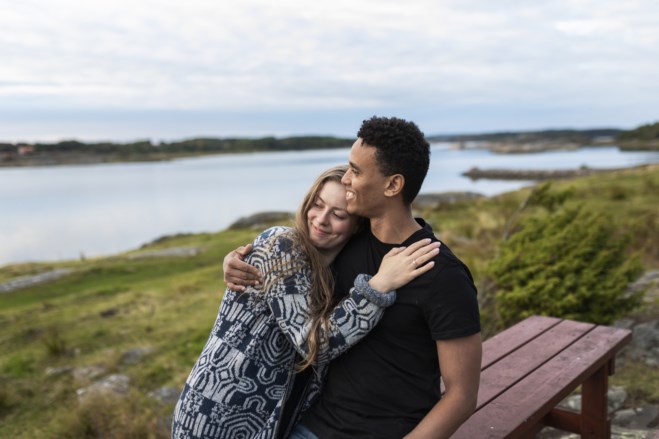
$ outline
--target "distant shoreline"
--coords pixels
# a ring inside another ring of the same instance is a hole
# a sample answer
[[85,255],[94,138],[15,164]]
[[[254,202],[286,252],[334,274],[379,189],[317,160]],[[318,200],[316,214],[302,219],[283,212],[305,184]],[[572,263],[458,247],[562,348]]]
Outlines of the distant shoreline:
[[108,163],[119,163],[165,161],[176,159],[223,154],[293,151],[347,148],[352,144],[352,139],[315,136],[304,136],[306,137],[243,139],[199,138],[169,143],[163,142],[155,144],[148,141],[141,141],[130,143],[113,143],[109,142],[93,143],[85,143],[72,140],[55,143],[16,144],[8,143],[0,143],[0,167],[27,167],[69,165],[84,165]]
[[[195,138],[179,141],[154,143],[144,140],[127,143],[99,142],[82,142],[74,140],[66,140],[54,143],[0,143],[0,167],[31,167],[164,161],[212,155],[263,152],[304,151],[326,149],[349,148],[354,139],[326,136],[299,136],[280,138],[271,137],[255,138]],[[555,151],[576,150],[587,147],[616,147],[622,151],[659,151],[659,140],[621,139],[623,132],[617,129],[596,129],[592,130],[550,130],[534,132],[508,132],[472,135],[426,136],[430,143],[449,143],[451,149],[483,149],[499,154],[523,154]]]
[[[146,154],[127,155],[123,154],[95,154],[73,153],[35,153],[20,155],[0,155],[0,168],[48,167],[53,166],[88,165],[119,163],[142,163],[168,161],[179,159],[211,156],[231,154],[275,152],[288,152],[297,150],[246,150],[242,151],[215,151],[182,153],[184,152],[158,152]],[[587,147],[617,147],[624,152],[643,151],[659,151],[659,147],[647,149],[631,149],[623,148],[617,145],[588,145],[582,146],[558,144],[547,145],[511,144],[504,146],[500,144],[482,145],[484,146],[464,148],[455,143],[454,149],[486,149],[498,154],[517,154],[540,153],[551,151],[572,150],[572,151]],[[298,151],[306,151],[315,150],[315,147]],[[520,179],[514,176],[509,179]]]

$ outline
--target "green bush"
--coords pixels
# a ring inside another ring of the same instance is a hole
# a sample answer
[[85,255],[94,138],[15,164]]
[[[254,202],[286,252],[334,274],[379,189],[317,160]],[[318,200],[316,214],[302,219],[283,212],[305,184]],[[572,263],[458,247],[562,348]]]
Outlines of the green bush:
[[86,400],[70,410],[62,417],[56,420],[52,427],[55,431],[53,437],[65,439],[69,438],[74,439],[98,438],[115,439],[165,439],[170,437],[169,433],[171,420],[154,408],[154,402],[148,400],[146,396],[132,393],[124,397],[99,394],[89,396]]
[[659,139],[659,122],[655,122],[657,123],[643,125],[635,129],[621,132],[618,136],[618,140],[648,140]]
[[609,216],[576,207],[558,208],[552,204],[550,211],[520,220],[516,232],[502,244],[499,255],[490,263],[489,270],[495,285],[495,308],[499,321],[504,327],[531,315],[539,314],[604,324],[610,323],[640,304],[641,294],[626,294],[628,284],[637,277],[641,270],[638,255],[627,255],[627,238],[616,233],[616,227]]

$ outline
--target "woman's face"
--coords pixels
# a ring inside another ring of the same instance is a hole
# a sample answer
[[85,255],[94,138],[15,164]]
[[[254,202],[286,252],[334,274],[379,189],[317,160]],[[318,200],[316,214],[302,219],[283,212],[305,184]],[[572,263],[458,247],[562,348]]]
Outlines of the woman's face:
[[324,252],[338,250],[343,246],[354,232],[357,225],[357,217],[349,214],[346,209],[346,190],[340,182],[328,181],[322,187],[307,214],[307,221],[311,242],[320,250]]

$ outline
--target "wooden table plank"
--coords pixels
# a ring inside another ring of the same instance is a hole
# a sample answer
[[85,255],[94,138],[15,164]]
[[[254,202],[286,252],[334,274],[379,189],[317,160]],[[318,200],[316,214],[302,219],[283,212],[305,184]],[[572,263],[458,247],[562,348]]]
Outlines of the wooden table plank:
[[538,336],[559,323],[562,319],[552,317],[538,316],[532,316],[497,334],[485,341],[483,345],[482,370],[504,357],[526,343],[530,340]]
[[[481,366],[482,371],[531,340],[537,337],[561,322],[560,318],[541,316],[531,316],[524,320],[486,340],[483,344],[483,352]],[[442,396],[446,390],[442,379],[440,385]]]
[[521,380],[582,337],[594,328],[594,324],[580,322],[569,320],[561,321],[499,361],[482,371],[477,406],[477,410],[483,406],[513,385]]
[[452,437],[457,439],[488,438],[524,438],[537,429],[538,424],[546,414],[579,385],[601,368],[605,366],[618,350],[632,338],[629,330],[602,326],[598,326],[522,380],[513,386],[476,412]]

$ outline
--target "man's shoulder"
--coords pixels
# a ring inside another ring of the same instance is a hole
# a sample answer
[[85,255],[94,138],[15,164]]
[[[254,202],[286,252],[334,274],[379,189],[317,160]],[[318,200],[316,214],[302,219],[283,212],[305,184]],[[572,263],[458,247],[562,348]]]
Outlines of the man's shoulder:
[[440,251],[436,258],[436,265],[443,267],[462,268],[466,266],[453,252],[450,248],[444,241],[439,240],[437,241],[441,242]]
[[441,242],[440,251],[432,260],[435,264],[429,271],[418,278],[419,284],[424,285],[428,288],[434,290],[437,286],[460,281],[459,283],[466,282],[473,285],[473,277],[467,265],[457,257],[446,243],[438,239],[434,240]]
[[419,222],[422,227],[409,238],[406,242],[407,246],[419,240],[429,238],[433,241],[441,243],[439,254],[433,259],[435,262],[435,266],[431,271],[435,272],[443,270],[447,268],[460,269],[466,265],[456,256],[447,244],[435,235],[430,225],[418,217],[416,222]]

